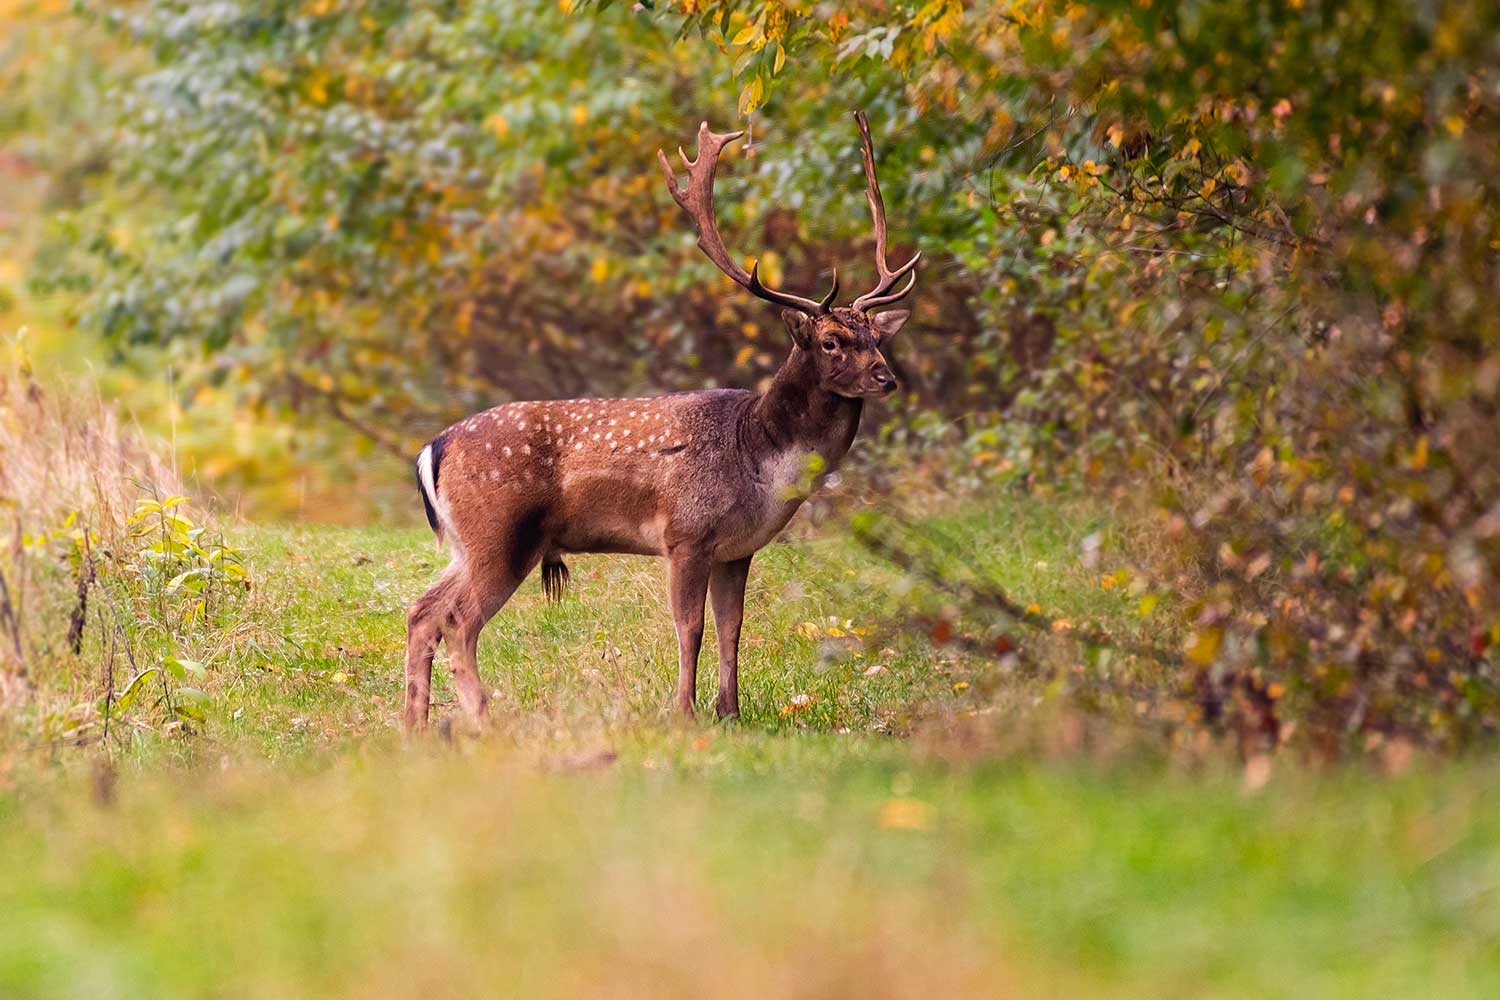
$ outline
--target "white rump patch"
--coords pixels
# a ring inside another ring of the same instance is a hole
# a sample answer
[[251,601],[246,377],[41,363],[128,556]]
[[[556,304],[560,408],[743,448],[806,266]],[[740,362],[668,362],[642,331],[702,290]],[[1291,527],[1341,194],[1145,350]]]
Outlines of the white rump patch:
[[416,463],[422,489],[433,508],[438,524],[436,547],[440,552],[444,541],[448,542],[453,562],[458,563],[463,559],[462,546],[452,530],[449,505],[439,493],[434,478],[432,449],[430,443],[420,451]]

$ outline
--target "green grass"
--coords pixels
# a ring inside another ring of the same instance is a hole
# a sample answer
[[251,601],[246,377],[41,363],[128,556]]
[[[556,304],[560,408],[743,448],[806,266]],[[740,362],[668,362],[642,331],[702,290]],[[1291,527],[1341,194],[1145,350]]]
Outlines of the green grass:
[[[1050,706],[1047,683],[936,647],[890,622],[943,611],[943,597],[908,586],[838,536],[768,548],[752,573],[741,682],[745,713],[740,724],[684,723],[667,714],[676,655],[656,561],[579,557],[570,598],[548,607],[533,580],[485,632],[480,669],[497,694],[493,733],[403,749],[396,735],[404,606],[441,566],[424,532],[247,529],[258,587],[225,624],[183,651],[208,663],[214,711],[206,733],[183,741],[140,734],[109,781],[79,752],[11,751],[0,763],[0,996],[598,996],[777,995],[1500,996],[1500,796],[1489,760],[1414,769],[1394,780],[1357,770],[1309,774],[1282,760],[1270,783],[1252,795],[1231,762],[1128,750],[1108,756],[1047,755],[1045,739],[1007,744],[1005,732],[1073,724]],[[971,558],[1027,601],[1139,631],[1132,599],[1091,585],[1078,542],[1100,526],[1068,509],[1036,510],[1015,504],[944,520]],[[705,653],[698,704],[711,707],[714,665]],[[615,752],[612,765],[571,770],[579,754]],[[455,710],[440,660],[435,713]],[[975,634],[995,623],[960,619]]]

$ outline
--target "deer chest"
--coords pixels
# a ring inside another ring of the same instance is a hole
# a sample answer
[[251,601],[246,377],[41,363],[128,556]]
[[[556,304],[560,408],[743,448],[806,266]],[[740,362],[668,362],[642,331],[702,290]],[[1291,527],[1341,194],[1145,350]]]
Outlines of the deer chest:
[[745,491],[733,515],[725,520],[715,550],[715,557],[726,560],[743,558],[767,544],[790,520],[810,490],[823,462],[817,453],[793,449],[777,453],[761,463],[750,488]]

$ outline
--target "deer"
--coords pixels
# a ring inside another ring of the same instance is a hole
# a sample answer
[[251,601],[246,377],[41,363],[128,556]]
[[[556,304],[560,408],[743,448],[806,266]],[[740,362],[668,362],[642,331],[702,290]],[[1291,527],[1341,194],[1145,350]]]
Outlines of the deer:
[[909,318],[909,310],[877,311],[905,299],[915,286],[920,250],[897,268],[888,267],[886,218],[866,116],[855,112],[873,229],[876,285],[846,307],[834,305],[840,288],[835,267],[829,292],[817,300],[769,287],[759,276],[759,259],[746,271],[725,246],[715,219],[714,180],[721,151],[745,133],[715,134],[704,121],[698,131],[696,160],[677,150],[688,177],[682,186],[664,151],[657,154],[671,196],[695,228],[698,247],[722,272],[753,295],[777,307],[791,338],[790,352],[764,392],[721,387],[642,398],[590,398],[509,402],[469,417],[445,429],[421,448],[416,458],[416,479],[428,523],[451,557],[439,580],[408,609],[403,732],[412,733],[427,726],[433,660],[440,641],[447,644],[457,701],[473,730],[487,723],[488,699],[476,666],[479,633],[538,565],[546,597],[560,601],[571,577],[563,556],[584,553],[624,553],[665,558],[668,600],[679,646],[675,710],[692,718],[707,597],[713,607],[718,655],[717,717],[739,718],[738,651],[751,558],[784,529],[803,502],[842,461],[854,441],[866,399],[888,397],[898,383],[882,351]]

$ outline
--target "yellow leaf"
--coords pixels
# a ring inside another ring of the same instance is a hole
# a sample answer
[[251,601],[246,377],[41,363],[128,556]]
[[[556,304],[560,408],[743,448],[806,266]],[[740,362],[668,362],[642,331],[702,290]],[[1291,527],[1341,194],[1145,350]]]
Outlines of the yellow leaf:
[[1189,639],[1185,651],[1188,660],[1198,666],[1207,666],[1213,663],[1217,657],[1223,639],[1223,628],[1216,626],[1196,630]]
[[602,283],[608,278],[609,272],[609,263],[607,258],[595,258],[592,263],[590,272],[591,280],[595,283]]
[[1429,438],[1424,434],[1419,439],[1414,449],[1411,459],[1411,467],[1415,470],[1424,470],[1428,462],[1429,452]]
[[492,133],[498,138],[503,138],[508,134],[509,128],[508,119],[502,114],[496,113],[487,118],[487,124]]
[[758,76],[749,81],[740,94],[738,110],[741,115],[748,115],[754,112],[762,102],[764,91],[763,80]]
[[746,345],[737,352],[734,362],[735,367],[741,367],[751,360],[755,352],[755,348],[750,345]]
[[763,282],[772,286],[779,286],[783,279],[783,269],[781,257],[774,251],[767,250],[759,259],[759,269],[758,273]]
[[785,48],[778,42],[773,68],[773,75],[779,73],[783,67],[785,62]]
[[571,110],[571,119],[575,125],[582,126],[587,122],[589,113],[587,107],[582,104],[575,104]]

